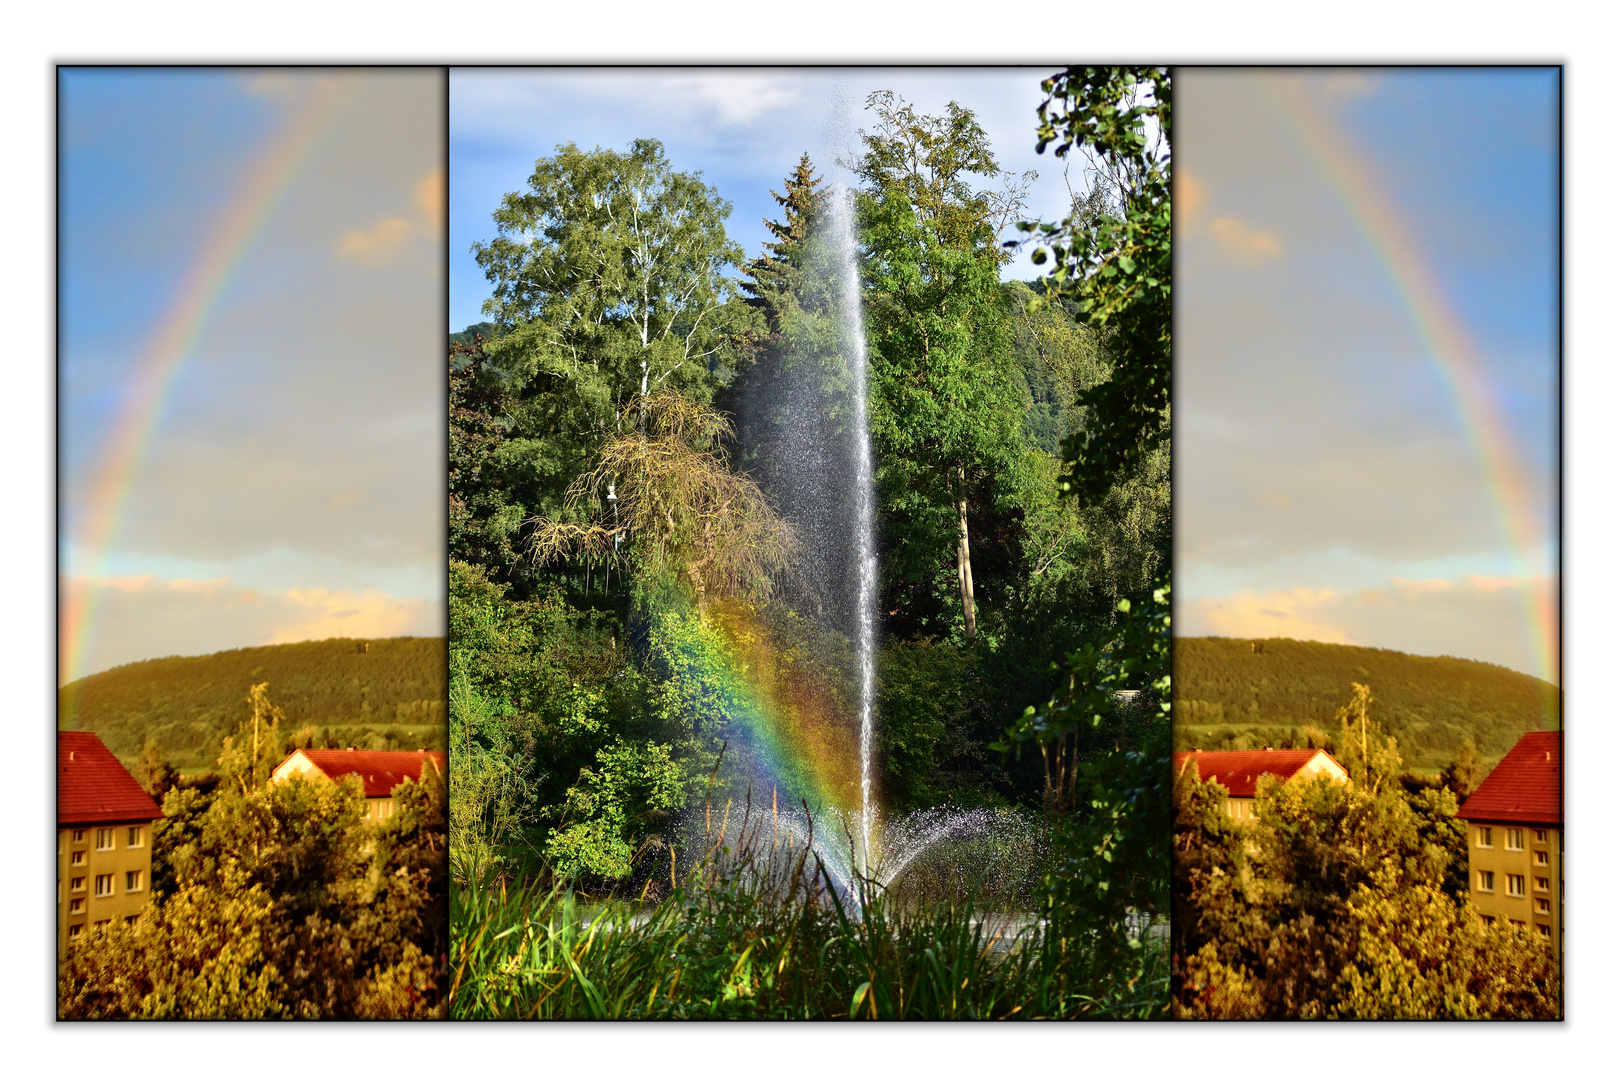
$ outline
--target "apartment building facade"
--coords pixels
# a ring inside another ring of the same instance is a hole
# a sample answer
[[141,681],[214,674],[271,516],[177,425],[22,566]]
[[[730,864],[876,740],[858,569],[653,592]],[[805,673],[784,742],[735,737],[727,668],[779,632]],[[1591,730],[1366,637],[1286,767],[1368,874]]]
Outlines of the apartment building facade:
[[90,927],[108,924],[119,918],[132,923],[141,916],[150,896],[152,824],[163,816],[161,809],[93,732],[58,732],[57,800],[58,804],[57,958],[60,963],[70,945]]
[[1468,821],[1470,897],[1477,912],[1488,923],[1502,918],[1520,927],[1533,927],[1554,950],[1561,966],[1563,951],[1564,840],[1562,786],[1562,732],[1527,732],[1460,807],[1456,817]]

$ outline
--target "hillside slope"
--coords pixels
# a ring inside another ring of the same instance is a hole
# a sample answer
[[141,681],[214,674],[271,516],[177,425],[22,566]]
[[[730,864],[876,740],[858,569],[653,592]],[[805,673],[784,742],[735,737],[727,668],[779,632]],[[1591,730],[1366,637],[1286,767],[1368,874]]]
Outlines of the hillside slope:
[[1391,650],[1282,639],[1206,638],[1176,638],[1173,657],[1174,718],[1178,748],[1220,749],[1246,738],[1246,746],[1280,745],[1309,723],[1332,735],[1337,733],[1336,710],[1350,701],[1352,681],[1369,685],[1374,700],[1371,713],[1397,740],[1408,765],[1437,769],[1453,759],[1466,737],[1472,737],[1482,758],[1491,762],[1503,755],[1524,731],[1559,727],[1558,689],[1544,681],[1494,664],[1446,657],[1420,657]]
[[333,639],[232,650],[199,657],[171,657],[131,663],[80,679],[59,689],[59,728],[94,731],[126,765],[136,760],[151,735],[175,766],[194,768],[213,764],[222,739],[249,715],[247,701],[250,685],[267,681],[270,701],[284,711],[283,737],[312,725],[317,745],[363,746],[373,748],[443,748],[445,744],[446,639],[404,637],[373,640]]

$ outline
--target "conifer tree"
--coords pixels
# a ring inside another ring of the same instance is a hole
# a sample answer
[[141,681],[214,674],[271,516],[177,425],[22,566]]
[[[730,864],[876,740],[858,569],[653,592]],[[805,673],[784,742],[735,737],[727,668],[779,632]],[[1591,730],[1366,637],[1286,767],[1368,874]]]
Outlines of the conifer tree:
[[769,333],[774,336],[782,333],[783,313],[798,307],[806,249],[823,194],[819,189],[823,179],[815,175],[809,154],[805,151],[793,173],[786,178],[784,195],[771,190],[772,197],[786,211],[782,222],[764,219],[764,224],[776,240],[764,245],[764,254],[744,265],[741,287],[748,298],[747,302],[764,313]]

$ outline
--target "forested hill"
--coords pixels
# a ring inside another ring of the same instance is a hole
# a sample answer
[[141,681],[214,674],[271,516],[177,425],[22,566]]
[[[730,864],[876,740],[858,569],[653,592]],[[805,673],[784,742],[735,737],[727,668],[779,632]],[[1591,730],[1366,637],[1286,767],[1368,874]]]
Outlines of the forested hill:
[[1284,639],[1257,640],[1209,637],[1175,639],[1173,689],[1178,746],[1212,749],[1284,744],[1310,723],[1329,735],[1337,734],[1336,711],[1350,700],[1352,681],[1369,685],[1374,702],[1370,714],[1397,738],[1403,758],[1412,766],[1437,769],[1452,760],[1466,738],[1473,737],[1481,757],[1491,762],[1503,755],[1524,731],[1557,727],[1557,689],[1547,682],[1497,665],[1448,657],[1415,656],[1392,650]]
[[282,737],[289,740],[305,727],[302,740],[313,744],[388,749],[444,748],[445,740],[446,653],[444,638],[404,637],[368,640],[332,639],[232,650],[199,657],[171,657],[131,663],[80,679],[58,690],[60,727],[94,731],[127,765],[138,759],[150,734],[173,765],[189,769],[213,764],[222,739],[250,714],[247,700],[251,684],[267,682],[270,702],[283,710]]

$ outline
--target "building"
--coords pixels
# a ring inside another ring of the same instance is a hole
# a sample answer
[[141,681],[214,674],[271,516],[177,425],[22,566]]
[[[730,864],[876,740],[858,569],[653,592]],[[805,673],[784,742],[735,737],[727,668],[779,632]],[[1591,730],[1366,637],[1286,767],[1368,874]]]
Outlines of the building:
[[1533,926],[1555,949],[1560,961],[1563,954],[1563,896],[1564,874],[1562,779],[1562,732],[1526,732],[1461,807],[1456,816],[1468,822],[1470,896],[1481,917],[1488,923],[1502,917],[1519,926]]
[[120,918],[132,923],[139,918],[150,896],[152,822],[163,817],[161,809],[92,731],[59,731],[57,776],[58,876],[57,958],[62,960],[70,943],[89,926],[100,926]]
[[272,772],[272,780],[285,780],[296,774],[333,780],[352,774],[359,776],[364,788],[367,821],[380,822],[392,816],[399,809],[394,790],[405,781],[420,782],[424,768],[430,768],[445,776],[446,756],[443,752],[411,751],[381,751],[300,749],[293,752]]
[[1226,811],[1233,818],[1246,822],[1253,821],[1257,785],[1262,775],[1273,775],[1285,782],[1296,777],[1307,777],[1324,774],[1339,780],[1348,780],[1348,771],[1323,749],[1294,749],[1276,750],[1268,749],[1255,751],[1192,751],[1173,754],[1173,771],[1179,776],[1189,763],[1196,763],[1200,781],[1215,781],[1227,791]]

